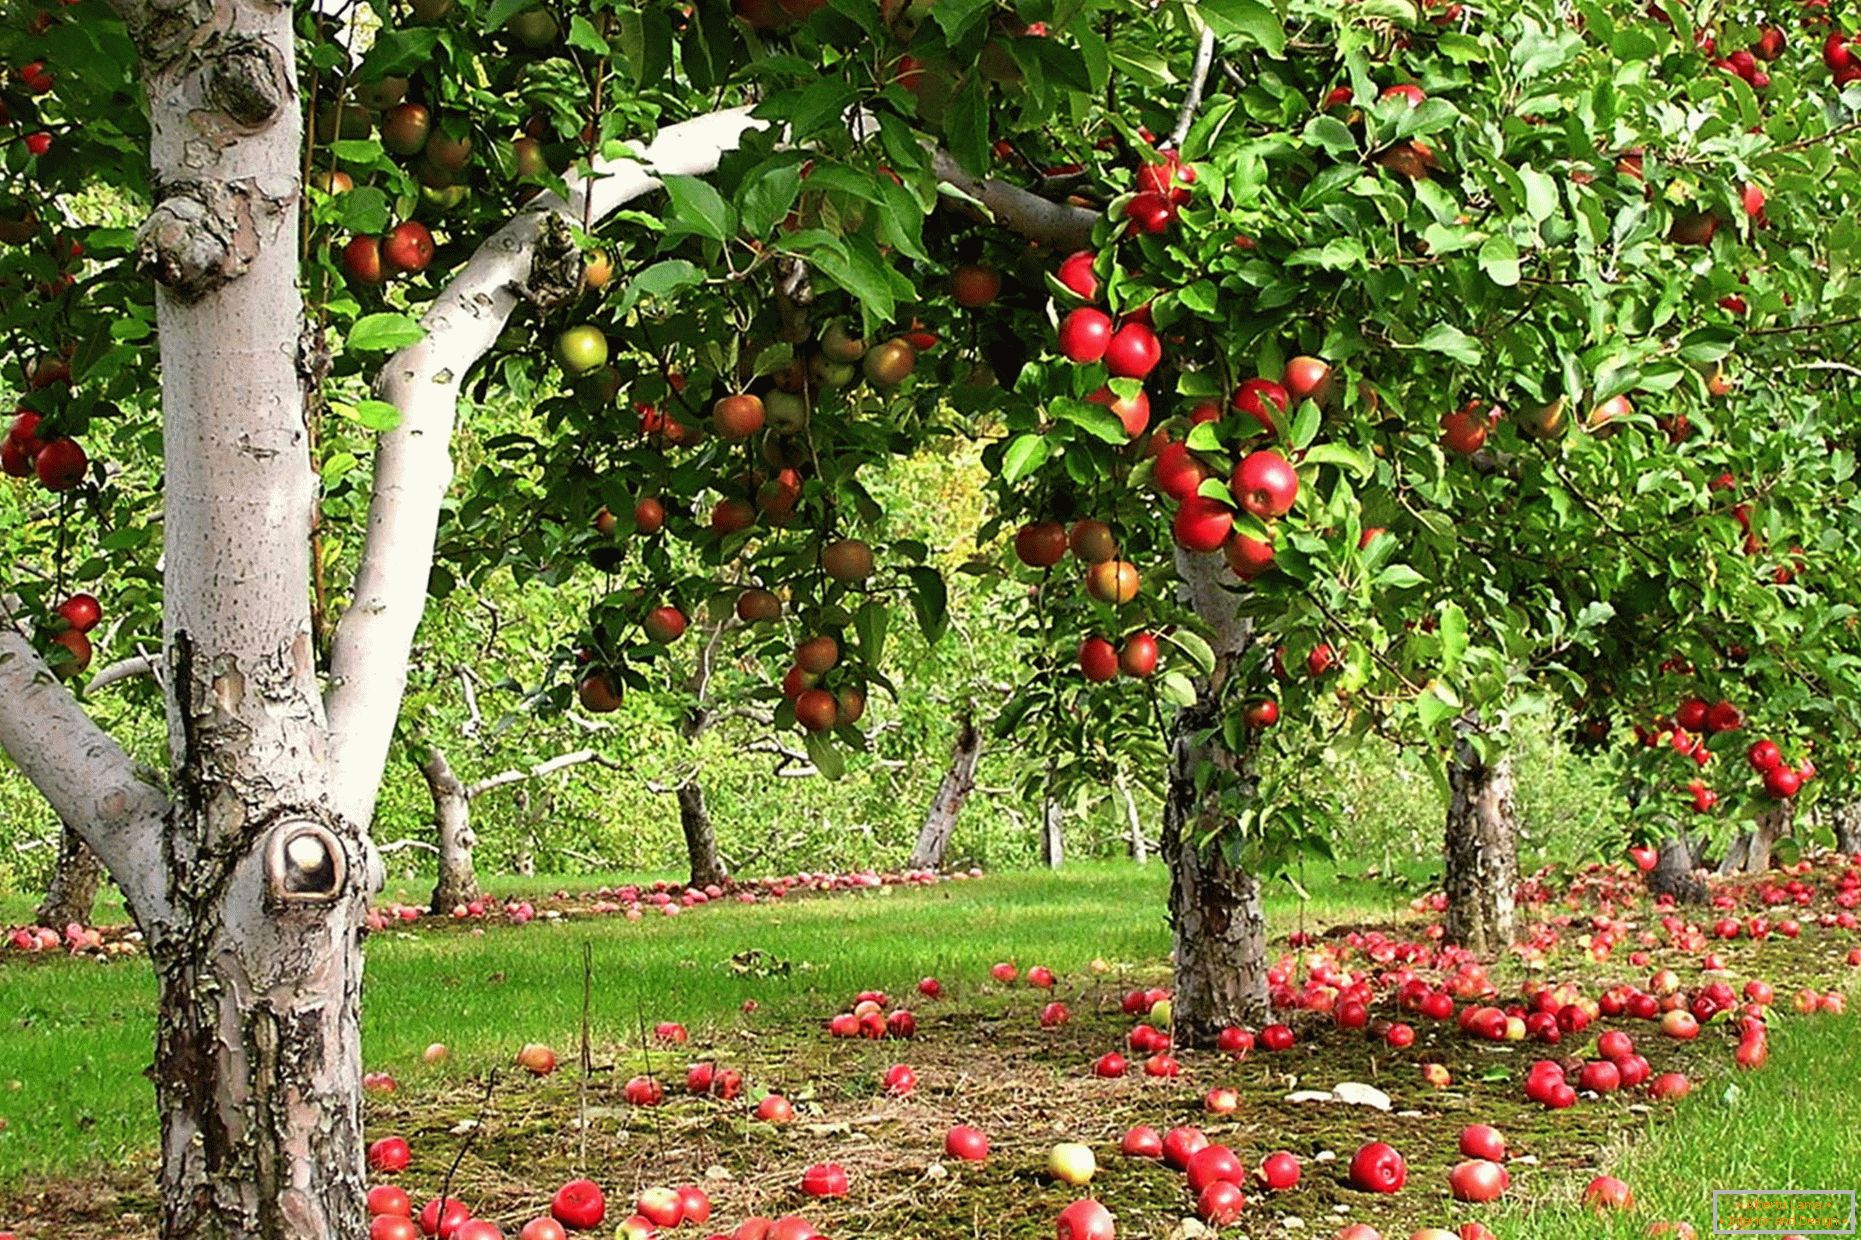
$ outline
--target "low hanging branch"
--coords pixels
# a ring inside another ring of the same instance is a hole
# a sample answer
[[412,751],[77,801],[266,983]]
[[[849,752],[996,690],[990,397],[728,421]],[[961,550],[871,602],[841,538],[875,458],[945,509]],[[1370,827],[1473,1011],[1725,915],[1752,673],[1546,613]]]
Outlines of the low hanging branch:
[[[543,237],[571,222],[592,228],[626,204],[659,188],[661,175],[708,175],[746,134],[766,126],[747,107],[715,112],[662,129],[635,159],[599,160],[591,173],[567,178],[567,198],[547,193],[482,244],[442,291],[421,320],[426,335],[390,359],[376,380],[377,394],[398,410],[401,419],[379,442],[365,542],[349,608],[335,629],[325,705],[331,739],[333,809],[351,821],[370,821],[406,679],[409,652],[424,605],[440,510],[454,472],[450,449],[462,382],[490,350],[530,284],[533,258]],[[1051,201],[1016,186],[970,176],[945,150],[932,149],[935,174],[987,209],[1003,226],[1034,241],[1069,250],[1087,243],[1097,212]]]

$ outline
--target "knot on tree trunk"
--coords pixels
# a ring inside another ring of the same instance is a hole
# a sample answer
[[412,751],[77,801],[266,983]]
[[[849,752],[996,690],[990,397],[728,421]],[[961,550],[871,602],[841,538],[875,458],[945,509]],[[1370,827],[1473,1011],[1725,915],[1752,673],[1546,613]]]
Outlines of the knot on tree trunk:
[[234,39],[219,49],[209,67],[206,80],[207,99],[213,108],[245,130],[257,130],[278,115],[291,91],[290,76],[282,58],[272,46],[257,39]]
[[215,0],[147,0],[138,4],[128,0],[114,0],[114,5],[124,18],[135,46],[149,69],[161,71],[200,42],[202,33],[215,19]]
[[540,311],[547,312],[568,303],[583,290],[585,259],[567,221],[554,211],[542,214],[536,241],[532,251],[531,268],[521,294]]
[[163,196],[137,235],[137,267],[182,300],[193,302],[240,277],[249,269],[261,247],[261,222],[276,218],[292,198],[290,192],[275,196],[252,182],[178,182],[163,187]]

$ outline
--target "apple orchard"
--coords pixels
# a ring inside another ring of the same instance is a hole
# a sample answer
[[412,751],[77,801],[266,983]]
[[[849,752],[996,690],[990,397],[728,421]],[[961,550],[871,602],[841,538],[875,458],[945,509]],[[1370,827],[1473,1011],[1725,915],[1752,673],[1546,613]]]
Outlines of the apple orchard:
[[[1857,504],[1861,49],[1853,15],[1818,0],[1767,5],[1030,0],[383,1],[284,6],[264,0],[20,0],[5,9],[0,279],[14,415],[2,450],[10,572],[0,644],[0,743],[120,885],[157,971],[163,1237],[364,1234],[359,1017],[363,933],[381,869],[369,829],[426,597],[499,572],[604,583],[584,627],[560,634],[551,708],[612,712],[707,626],[767,672],[763,697],[822,773],[836,773],[888,696],[887,638],[908,623],[935,643],[950,623],[937,549],[887,516],[874,483],[896,460],[980,443],[990,511],[967,571],[1019,583],[1026,675],[990,726],[1028,741],[1027,800],[1105,775],[1086,749],[1145,761],[1161,796],[1175,953],[1169,1029],[1186,1046],[1274,1023],[1260,881],[1328,852],[1338,804],[1327,761],[1372,735],[1427,753],[1445,789],[1446,940],[1491,955],[1519,936],[1512,731],[1549,714],[1619,776],[1623,815],[1657,891],[1697,899],[1703,848],[1760,874],[1796,818],[1859,800],[1861,509]],[[85,713],[92,663],[148,651],[167,707],[166,769],[141,769]],[[455,477],[454,428],[495,404],[534,412]],[[1062,1237],[1111,1236],[1106,1206],[1085,1198],[1060,1217]],[[1402,1165],[1367,1147],[1353,1181],[1401,1187]],[[1493,1159],[1471,1152],[1466,1193],[1497,1195]],[[1163,1145],[1205,1191],[1233,1174]],[[1084,1183],[1079,1153],[1055,1149],[1054,1176]]]

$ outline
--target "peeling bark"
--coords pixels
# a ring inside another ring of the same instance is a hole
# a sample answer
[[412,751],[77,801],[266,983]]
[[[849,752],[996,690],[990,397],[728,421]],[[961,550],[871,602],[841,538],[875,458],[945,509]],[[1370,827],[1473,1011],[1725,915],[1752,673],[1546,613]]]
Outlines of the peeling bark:
[[431,905],[434,914],[445,914],[480,897],[480,890],[476,880],[473,852],[477,840],[471,826],[471,794],[453,771],[442,750],[430,744],[426,747],[420,769],[434,803],[438,851],[438,875]]
[[1852,856],[1861,855],[1861,799],[1834,805],[1830,811],[1831,822],[1835,837],[1836,851]]
[[1678,903],[1705,903],[1709,890],[1699,871],[1701,862],[1694,846],[1683,835],[1664,839],[1660,846],[1655,867],[1647,874],[1647,887],[1654,897],[1669,896]]
[[677,787],[676,795],[689,866],[689,885],[701,889],[712,885],[721,886],[729,881],[729,876],[719,854],[713,825],[709,815],[702,786],[694,776]]
[[45,896],[35,913],[37,924],[60,929],[73,922],[89,926],[93,921],[95,900],[103,877],[102,865],[95,853],[77,831],[67,827],[62,830],[54,870]]
[[942,867],[961,810],[975,787],[977,768],[982,748],[982,734],[971,715],[964,714],[961,719],[948,768],[935,794],[908,863],[910,868],[933,869]]
[[1773,847],[1777,840],[1788,834],[1793,818],[1794,802],[1780,801],[1768,807],[1757,815],[1754,831],[1742,834],[1730,848],[1718,871],[1723,877],[1738,874],[1759,875],[1770,870]]
[[1184,600],[1209,625],[1216,662],[1213,674],[1197,683],[1197,704],[1178,711],[1172,728],[1159,853],[1170,870],[1169,910],[1175,946],[1174,1015],[1178,1039],[1187,1045],[1209,1045],[1226,1025],[1261,1025],[1268,1017],[1265,922],[1259,882],[1231,853],[1233,823],[1221,803],[1220,788],[1247,789],[1246,753],[1230,750],[1219,737],[1221,690],[1253,637],[1251,623],[1239,614],[1236,596],[1225,588],[1221,558],[1177,552],[1177,564]]
[[1445,940],[1484,955],[1498,953],[1517,938],[1515,903],[1518,882],[1517,825],[1513,774],[1509,755],[1487,765],[1469,740],[1461,738],[1449,767],[1450,804],[1447,811],[1444,866],[1447,907],[1444,923]]

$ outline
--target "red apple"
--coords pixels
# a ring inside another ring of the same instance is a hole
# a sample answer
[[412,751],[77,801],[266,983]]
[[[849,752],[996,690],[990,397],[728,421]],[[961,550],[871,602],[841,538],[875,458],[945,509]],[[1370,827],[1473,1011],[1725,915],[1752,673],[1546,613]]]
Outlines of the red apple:
[[1350,1180],[1357,1187],[1380,1194],[1393,1194],[1402,1188],[1406,1180],[1406,1164],[1402,1157],[1393,1147],[1383,1142],[1372,1142],[1364,1145],[1353,1155],[1350,1165]]
[[1261,449],[1249,454],[1236,466],[1232,480],[1232,490],[1244,510],[1257,517],[1267,519],[1283,516],[1293,508],[1299,489],[1298,476],[1288,461],[1275,450]]
[[1075,1201],[1060,1212],[1056,1224],[1056,1240],[1115,1240],[1115,1226],[1113,1217],[1105,1207],[1091,1197]]
[[965,1161],[980,1162],[987,1158],[990,1146],[986,1135],[981,1129],[966,1125],[957,1125],[948,1130],[945,1140],[945,1153],[949,1157]]
[[1475,1203],[1490,1202],[1497,1199],[1508,1187],[1509,1177],[1505,1169],[1496,1162],[1485,1159],[1470,1159],[1457,1164],[1450,1170],[1448,1178],[1450,1189],[1455,1199]]
[[576,1179],[563,1184],[553,1196],[550,1211],[551,1216],[566,1227],[576,1230],[587,1230],[599,1226],[606,1216],[606,1200],[602,1189],[589,1179]]
[[1623,1210],[1632,1208],[1633,1196],[1629,1186],[1620,1179],[1609,1176],[1598,1176],[1590,1182],[1583,1193],[1583,1204],[1594,1211]]

